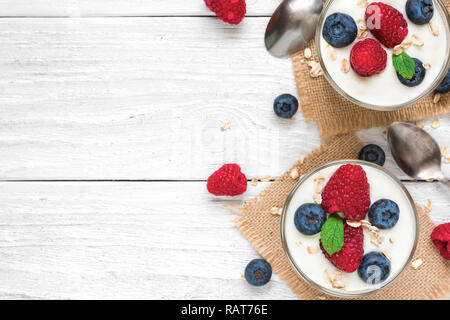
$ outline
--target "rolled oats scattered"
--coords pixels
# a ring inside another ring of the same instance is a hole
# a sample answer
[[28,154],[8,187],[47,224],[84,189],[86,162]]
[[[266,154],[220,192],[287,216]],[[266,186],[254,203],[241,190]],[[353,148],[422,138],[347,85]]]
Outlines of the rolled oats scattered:
[[307,252],[310,254],[315,254],[319,252],[319,248],[316,246],[307,246]]
[[300,159],[299,160],[299,164],[303,164],[306,158],[306,156],[305,155],[301,155]]
[[446,156],[444,159],[445,163],[450,163],[450,156]]
[[282,211],[282,208],[274,207],[273,206],[270,210],[270,213],[273,215],[281,215]]
[[330,60],[334,61],[338,58],[337,57],[336,53],[334,49],[331,45],[327,44],[326,48],[325,48],[327,55],[330,59]]
[[431,68],[431,64],[429,63],[423,63],[423,65],[424,69],[429,70]]
[[439,35],[439,31],[437,27],[430,21],[428,24],[430,30],[433,36],[437,36]]
[[361,221],[351,220],[346,220],[347,225],[348,225],[354,228],[357,228],[361,226]]
[[441,156],[444,157],[446,156],[448,149],[447,147],[443,147],[441,150]]
[[431,212],[432,208],[432,201],[429,199],[428,199],[425,204],[425,210],[427,213]]
[[310,72],[310,76],[314,78],[316,78],[323,75],[323,71],[320,65],[317,61],[308,61],[308,65],[311,69]]
[[412,45],[417,47],[421,47],[425,44],[424,43],[420,37],[418,35],[414,34],[411,37],[411,41]]
[[366,8],[368,5],[368,0],[357,0],[357,6],[364,8]]
[[357,23],[361,23],[365,21],[363,20],[365,19],[359,18],[356,20]]
[[334,288],[339,289],[343,289],[345,288],[345,284],[342,281],[342,273],[337,271],[330,271],[327,269],[323,272],[325,272],[325,276],[327,280],[331,285]]
[[321,300],[326,300],[326,297],[324,296],[319,296],[318,299]]
[[392,262],[392,259],[390,255],[387,251],[382,251],[382,252],[388,259],[388,260]]
[[292,168],[294,169],[291,169],[290,173],[290,177],[295,180],[299,177],[299,173],[297,168]]
[[423,263],[423,260],[421,259],[418,259],[414,260],[411,264],[413,268],[417,270]]
[[301,246],[302,245],[302,241],[298,240],[295,244],[298,246]]
[[369,30],[367,29],[363,30],[359,29],[361,30],[358,30],[357,37],[359,39],[363,39],[367,37],[369,32]]
[[322,199],[321,194],[314,194],[313,197],[314,202],[319,205],[322,203]]
[[345,59],[342,59],[341,66],[340,70],[345,73],[348,73],[350,69],[350,65],[347,59],[343,58]]
[[310,48],[306,48],[304,51],[304,57],[308,59],[311,58],[312,54],[312,52]]
[[391,237],[389,240],[390,244],[394,244],[394,239]]
[[441,97],[441,94],[439,93],[435,93],[433,99],[433,101],[435,104],[439,102]]
[[270,175],[266,175],[260,178],[261,182],[265,182],[270,181],[272,177]]
[[224,131],[230,128],[231,126],[231,122],[230,120],[226,120],[221,127],[221,130]]
[[440,123],[439,119],[436,119],[432,122],[431,127],[435,129],[436,129],[440,127]]
[[387,137],[387,132],[388,131],[384,130],[383,129],[382,134],[386,139]]
[[423,129],[425,125],[424,126],[424,122],[420,121],[418,121],[414,124],[416,124],[416,126]]
[[256,186],[258,183],[258,179],[256,178],[254,178],[251,180],[251,184],[254,186]]
[[426,179],[426,182],[434,182],[434,178],[428,178],[430,179]]
[[320,176],[313,178],[314,186],[314,190],[316,194],[320,194],[321,193],[325,183],[325,177],[321,176]]

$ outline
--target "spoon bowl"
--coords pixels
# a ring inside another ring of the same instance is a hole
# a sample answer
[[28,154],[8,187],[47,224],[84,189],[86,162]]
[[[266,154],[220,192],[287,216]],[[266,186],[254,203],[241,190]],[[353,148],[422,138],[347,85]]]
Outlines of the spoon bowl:
[[323,0],[284,0],[278,7],[273,14],[268,24],[265,35],[265,46],[269,53],[276,57],[283,57],[289,55],[298,51],[305,47],[314,36],[319,17],[323,7]]

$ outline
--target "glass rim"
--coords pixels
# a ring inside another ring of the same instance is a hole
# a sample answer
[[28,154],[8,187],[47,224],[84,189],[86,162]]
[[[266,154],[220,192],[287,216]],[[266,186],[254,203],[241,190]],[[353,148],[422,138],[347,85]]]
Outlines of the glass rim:
[[438,9],[446,25],[447,49],[446,60],[438,76],[430,86],[429,88],[413,99],[403,103],[395,105],[384,106],[376,105],[361,101],[345,92],[333,79],[326,68],[323,60],[320,45],[322,25],[330,6],[334,0],[327,0],[327,2],[322,9],[316,29],[315,40],[317,56],[325,77],[330,85],[341,95],[348,100],[357,105],[368,109],[380,111],[392,111],[402,109],[418,102],[433,92],[436,87],[441,83],[450,67],[450,16],[448,10],[441,0],[434,0],[432,1],[438,5]]
[[[321,165],[311,170],[302,177],[291,190],[286,199],[282,209],[280,224],[281,241],[283,250],[292,268],[301,279],[314,288],[331,296],[342,298],[358,298],[371,295],[384,289],[393,283],[403,274],[411,262],[417,248],[420,230],[418,213],[414,201],[409,192],[400,180],[388,170],[382,167],[372,163],[360,160],[348,159],[342,160],[332,161]],[[368,291],[362,292],[358,291],[353,293],[349,292],[338,292],[325,287],[313,281],[302,271],[293,258],[289,249],[285,233],[285,229],[287,210],[294,195],[300,186],[309,178],[321,170],[336,165],[343,165],[345,164],[356,164],[369,166],[381,171],[389,176],[403,191],[414,213],[415,225],[415,239],[410,254],[399,272],[389,281]]]

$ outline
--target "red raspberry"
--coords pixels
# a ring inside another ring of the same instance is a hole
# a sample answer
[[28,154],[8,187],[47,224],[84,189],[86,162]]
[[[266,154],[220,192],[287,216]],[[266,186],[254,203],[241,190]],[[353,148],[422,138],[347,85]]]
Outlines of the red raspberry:
[[204,0],[207,7],[218,16],[221,20],[230,24],[238,24],[242,21],[245,16],[246,12],[246,5],[245,0]]
[[439,251],[442,257],[443,257],[447,260],[450,260],[450,223],[445,223],[435,227],[435,228],[431,234],[431,239],[436,247]]
[[344,222],[344,244],[341,250],[331,255],[328,254],[323,247],[320,239],[320,247],[326,258],[335,266],[339,269],[345,272],[353,272],[358,269],[362,259],[364,252],[363,248],[364,236],[363,231],[361,227],[355,228],[351,227]]
[[378,39],[382,44],[388,48],[392,48],[401,43],[406,37],[408,33],[408,26],[406,21],[402,14],[396,8],[380,2],[373,2],[366,8],[365,17],[365,21],[368,28],[376,39]]
[[327,213],[342,212],[348,220],[362,220],[366,215],[370,206],[370,188],[364,169],[359,165],[348,164],[340,167],[337,170],[329,180],[322,193],[322,206]]
[[241,173],[241,169],[239,165],[235,164],[225,164],[216,171],[208,178],[207,183],[207,188],[209,192],[215,195],[220,196],[232,196],[239,195],[245,192],[247,188],[247,179],[245,175]]
[[373,39],[366,39],[356,43],[353,47],[350,54],[350,61],[351,65],[355,72],[364,77],[372,76],[379,73],[385,69],[387,61],[387,55],[385,51],[377,41]]

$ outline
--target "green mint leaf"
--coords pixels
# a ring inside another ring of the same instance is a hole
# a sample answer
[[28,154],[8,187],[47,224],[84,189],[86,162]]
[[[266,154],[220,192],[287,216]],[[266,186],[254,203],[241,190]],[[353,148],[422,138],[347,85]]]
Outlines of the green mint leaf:
[[342,218],[337,214],[331,214],[321,228],[321,233],[320,233],[322,245],[326,252],[331,255],[341,250],[344,244],[344,223]]
[[413,59],[407,54],[404,52],[399,55],[397,55],[393,54],[392,59],[393,57],[393,65],[396,71],[403,77],[410,80],[412,79],[415,73],[415,63]]

